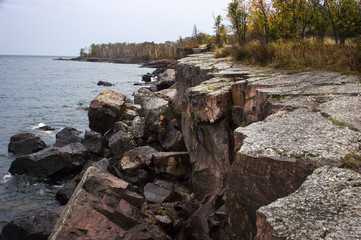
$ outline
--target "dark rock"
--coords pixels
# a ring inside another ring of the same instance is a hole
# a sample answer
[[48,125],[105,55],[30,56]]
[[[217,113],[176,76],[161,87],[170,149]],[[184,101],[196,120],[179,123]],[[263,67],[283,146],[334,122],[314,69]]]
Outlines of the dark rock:
[[223,219],[219,219],[216,214],[217,210],[221,209],[225,202],[223,194],[219,195],[213,195],[205,199],[202,204],[192,215],[187,221],[185,225],[185,232],[188,238],[197,240],[214,239],[227,239],[221,236],[225,234],[225,233],[218,231],[225,226],[227,218]]
[[108,82],[103,81],[100,81],[96,84],[99,86],[113,86],[113,84]]
[[133,170],[146,167],[146,166],[150,165],[150,164],[152,160],[152,154],[156,152],[157,151],[153,148],[148,146],[142,146],[144,147],[139,147],[125,152],[120,162],[121,169],[127,172],[131,172]]
[[44,240],[48,239],[52,229],[56,222],[61,212],[62,208],[60,207],[54,207],[51,209],[44,209],[33,212],[28,216],[13,221],[4,226],[0,235],[0,240]]
[[114,131],[117,132],[119,131],[126,132],[126,133],[129,132],[129,126],[123,121],[119,121],[115,123],[114,126]]
[[70,174],[80,168],[86,161],[88,152],[86,147],[80,143],[72,143],[59,148],[57,147],[46,149],[39,152],[32,154],[20,157],[15,159],[11,165],[9,171],[12,174],[23,175],[27,175],[39,178],[53,177],[54,176],[61,175],[61,176]]
[[265,239],[361,239],[360,221],[361,215],[360,211],[361,205],[359,200],[361,196],[361,174],[350,170],[337,168],[323,167],[315,170],[313,174],[309,176],[297,191],[286,197],[279,199],[268,205],[260,208],[257,212],[257,233],[256,240]]
[[144,75],[142,75],[142,81],[147,82],[151,82],[152,78],[152,74],[148,73]]
[[169,88],[170,87],[176,82],[175,79],[175,70],[173,69],[167,69],[166,71],[158,75],[158,81],[156,85],[157,87],[157,91],[158,91]]
[[76,188],[81,178],[79,180],[78,175],[75,178],[67,182],[66,182],[64,186],[58,190],[55,196],[58,201],[62,204],[64,205],[67,204],[67,203],[71,197],[71,196]]
[[182,132],[178,130],[174,127],[174,125],[178,125],[176,118],[170,121],[168,119],[164,118],[160,118],[158,122],[159,130],[158,139],[164,149],[170,151],[186,151],[186,147],[184,141]]
[[63,129],[56,134],[56,141],[55,145],[56,147],[60,147],[64,146],[68,144],[77,142],[82,143],[83,139],[81,136],[81,134],[82,132],[77,130],[74,128],[67,127]]
[[120,131],[118,132],[116,132],[109,140],[109,147],[111,148],[113,156],[120,159],[126,151],[130,150],[136,147],[136,144],[134,140],[133,141],[133,137],[131,134]]
[[138,117],[138,113],[135,111],[131,109],[127,109],[123,117],[124,120],[133,120],[137,115]]
[[162,175],[167,177],[176,178],[184,178],[188,176],[188,178],[192,170],[188,152],[155,152],[157,153],[153,153],[153,158],[155,166],[156,174]]
[[56,129],[51,126],[44,126],[36,128],[37,130],[48,131],[56,131],[54,130]]
[[44,141],[39,137],[31,133],[18,133],[20,134],[13,135],[10,139],[10,141],[8,147],[8,151],[15,154],[29,154],[37,152],[47,147]]
[[162,203],[167,201],[171,201],[174,195],[173,185],[169,183],[163,181],[159,181],[154,183],[149,183],[144,186],[144,195],[147,201],[153,203]]
[[91,131],[86,131],[85,134],[83,141],[83,145],[87,147],[89,151],[90,152],[96,154],[101,155],[103,151],[103,139],[101,134],[97,132]]
[[125,103],[126,101],[126,96],[120,93],[115,92],[110,90],[106,90],[98,95],[95,99],[91,102],[88,114],[89,120],[89,126],[91,130],[98,132],[103,134],[113,129],[114,123],[120,120],[124,114],[126,107]]

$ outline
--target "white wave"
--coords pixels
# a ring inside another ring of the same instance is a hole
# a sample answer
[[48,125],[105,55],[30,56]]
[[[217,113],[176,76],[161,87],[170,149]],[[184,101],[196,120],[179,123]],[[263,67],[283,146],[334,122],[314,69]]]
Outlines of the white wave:
[[10,174],[8,174],[4,176],[1,182],[4,183],[8,182],[13,176]]

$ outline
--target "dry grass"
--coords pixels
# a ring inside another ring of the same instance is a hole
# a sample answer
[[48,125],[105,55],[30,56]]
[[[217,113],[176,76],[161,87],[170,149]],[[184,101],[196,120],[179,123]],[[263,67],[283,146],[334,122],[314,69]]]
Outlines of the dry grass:
[[256,42],[251,42],[242,47],[229,47],[224,49],[215,55],[219,57],[231,56],[236,60],[240,60],[247,63],[286,69],[311,70],[326,70],[335,71],[343,73],[361,73],[361,42],[342,45],[338,45],[331,43],[322,43],[310,41],[298,42],[287,42],[279,41],[267,45]]

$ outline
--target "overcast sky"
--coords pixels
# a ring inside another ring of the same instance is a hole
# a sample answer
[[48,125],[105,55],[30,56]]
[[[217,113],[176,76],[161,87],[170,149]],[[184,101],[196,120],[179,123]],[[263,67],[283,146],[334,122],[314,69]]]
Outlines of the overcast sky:
[[178,40],[179,36],[185,37],[191,35],[195,24],[198,30],[213,35],[213,15],[226,15],[225,10],[230,0],[108,0],[0,0],[0,54],[31,55],[78,56],[80,48],[89,46],[93,43],[138,42],[150,41],[159,42]]

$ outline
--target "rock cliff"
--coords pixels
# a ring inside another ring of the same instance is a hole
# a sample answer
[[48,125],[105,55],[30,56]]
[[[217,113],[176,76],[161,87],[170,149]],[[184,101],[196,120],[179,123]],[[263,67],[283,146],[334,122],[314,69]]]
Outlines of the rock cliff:
[[[106,170],[92,166],[81,176],[76,177],[81,180],[52,232],[50,239],[203,239],[303,239],[325,238],[336,239],[361,238],[357,225],[360,221],[359,209],[361,169],[361,77],[327,72],[308,72],[286,71],[252,67],[222,59],[214,59],[211,54],[197,54],[178,60],[175,76],[176,83],[172,88],[154,92],[148,89],[140,89],[135,95],[135,104],[126,103],[125,95],[106,90],[92,101],[89,111],[90,127],[94,132],[87,132],[82,142],[95,159],[111,163]],[[50,149],[21,158],[30,161],[47,163],[46,159],[41,161],[37,157]]]
[[177,82],[178,88],[177,103],[182,112],[182,129],[186,145],[193,165],[191,178],[192,188],[199,197],[218,192],[223,188],[227,189],[226,208],[229,214],[231,238],[238,239],[252,239],[256,234],[257,209],[295,191],[316,168],[324,166],[344,167],[348,165],[347,155],[352,154],[359,156],[361,135],[360,131],[361,87],[361,77],[327,72],[308,72],[284,71],[247,67],[235,62],[230,62],[223,59],[214,59],[210,55],[202,54],[181,59],[177,67]]

